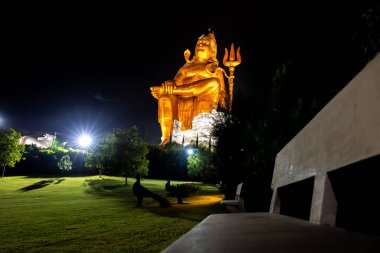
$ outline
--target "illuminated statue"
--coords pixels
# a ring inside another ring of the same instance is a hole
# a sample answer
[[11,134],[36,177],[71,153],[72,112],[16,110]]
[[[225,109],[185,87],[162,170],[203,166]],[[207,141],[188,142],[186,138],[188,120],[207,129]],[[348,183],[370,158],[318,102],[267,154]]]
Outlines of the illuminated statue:
[[19,140],[19,144],[24,145],[34,145],[38,148],[45,149],[51,147],[56,137],[55,135],[51,135],[46,133],[46,134],[43,135],[43,137],[39,137],[36,139],[32,137],[28,136],[22,136]]
[[[158,99],[158,120],[160,124],[162,134],[161,141],[161,145],[167,144],[170,140],[173,129],[173,123],[175,119],[181,122],[181,130],[187,130],[192,128],[192,120],[201,113],[209,113],[213,110],[218,109],[218,105],[225,109],[231,109],[233,80],[234,77],[230,67],[230,77],[226,73],[222,68],[218,67],[217,52],[217,46],[214,33],[210,31],[207,35],[203,35],[199,38],[195,47],[195,54],[190,61],[190,51],[186,50],[184,54],[186,62],[178,71],[173,80],[166,81],[160,86],[156,86],[150,87],[153,97]],[[224,76],[228,77],[230,91],[228,96],[225,87]],[[237,64],[234,64],[233,68],[241,62],[240,47],[237,52]],[[226,48],[226,54],[224,58],[225,65],[233,61],[227,61],[228,50]],[[232,44],[230,59],[234,58],[233,46]]]

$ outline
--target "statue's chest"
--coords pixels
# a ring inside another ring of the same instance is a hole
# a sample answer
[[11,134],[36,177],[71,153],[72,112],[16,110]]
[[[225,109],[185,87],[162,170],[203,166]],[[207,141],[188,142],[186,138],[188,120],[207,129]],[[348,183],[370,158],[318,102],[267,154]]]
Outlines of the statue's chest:
[[190,64],[186,66],[185,66],[184,70],[185,76],[185,78],[192,78],[190,79],[197,78],[207,78],[212,76],[212,74],[211,72],[207,70],[207,64]]

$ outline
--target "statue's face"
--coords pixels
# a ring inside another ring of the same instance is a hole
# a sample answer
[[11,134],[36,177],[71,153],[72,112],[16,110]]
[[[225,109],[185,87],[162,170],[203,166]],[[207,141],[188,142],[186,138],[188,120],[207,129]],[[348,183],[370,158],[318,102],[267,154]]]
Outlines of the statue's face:
[[206,59],[206,60],[210,58],[212,54],[210,42],[208,39],[202,38],[200,39],[199,39],[196,45],[195,52],[196,53],[198,58],[202,59]]

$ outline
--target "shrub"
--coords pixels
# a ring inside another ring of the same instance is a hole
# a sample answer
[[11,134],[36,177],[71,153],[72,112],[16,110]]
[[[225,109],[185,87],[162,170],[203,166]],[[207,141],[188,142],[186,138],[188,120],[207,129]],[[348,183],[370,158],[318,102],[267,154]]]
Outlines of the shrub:
[[70,160],[70,156],[68,155],[66,155],[61,158],[61,159],[57,164],[59,168],[63,171],[70,171],[72,168],[72,161]]
[[179,184],[168,187],[168,189],[167,191],[169,196],[180,197],[188,197],[194,195],[196,195],[199,190],[200,190],[200,186],[190,183],[186,183],[182,184]]

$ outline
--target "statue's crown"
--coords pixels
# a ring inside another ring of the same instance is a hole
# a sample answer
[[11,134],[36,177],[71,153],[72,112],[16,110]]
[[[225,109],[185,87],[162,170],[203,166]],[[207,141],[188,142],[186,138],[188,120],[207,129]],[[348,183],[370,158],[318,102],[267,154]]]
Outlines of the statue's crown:
[[203,40],[205,40],[209,41],[211,49],[213,54],[213,58],[217,59],[216,58],[217,52],[217,45],[214,33],[213,31],[209,31],[207,35],[203,34],[203,35],[199,37],[198,41]]
[[206,35],[203,34],[203,35],[199,37],[199,40],[204,39],[208,39],[206,40],[213,41],[216,45],[216,41],[215,37],[214,32],[210,32]]

